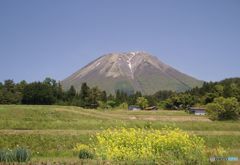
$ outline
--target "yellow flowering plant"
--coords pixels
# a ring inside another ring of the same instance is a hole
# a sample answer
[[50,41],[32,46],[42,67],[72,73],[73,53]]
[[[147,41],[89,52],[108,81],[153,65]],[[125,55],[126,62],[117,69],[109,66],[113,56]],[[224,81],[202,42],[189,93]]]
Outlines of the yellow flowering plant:
[[85,144],[77,143],[75,147],[74,146],[73,151],[78,152],[83,149],[90,150],[90,147],[89,146]]
[[104,160],[123,161],[140,161],[144,162],[148,161],[160,164],[162,163],[167,164],[201,164],[207,161],[207,157],[206,152],[205,143],[203,139],[194,135],[190,135],[183,131],[177,128],[165,128],[161,130],[133,128],[117,128],[113,129],[108,129],[96,134],[96,140],[94,146],[95,153],[96,157]]

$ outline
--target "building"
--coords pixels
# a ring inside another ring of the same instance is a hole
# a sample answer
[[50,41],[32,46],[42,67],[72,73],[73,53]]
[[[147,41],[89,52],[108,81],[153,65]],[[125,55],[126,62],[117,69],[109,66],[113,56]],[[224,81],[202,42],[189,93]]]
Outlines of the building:
[[130,105],[128,108],[128,110],[141,110],[141,108],[139,106],[135,105]]
[[152,106],[150,107],[146,107],[145,110],[149,110],[149,111],[153,110],[157,110],[158,108],[156,106]]
[[205,108],[197,107],[190,107],[189,112],[196,115],[206,115],[206,109]]

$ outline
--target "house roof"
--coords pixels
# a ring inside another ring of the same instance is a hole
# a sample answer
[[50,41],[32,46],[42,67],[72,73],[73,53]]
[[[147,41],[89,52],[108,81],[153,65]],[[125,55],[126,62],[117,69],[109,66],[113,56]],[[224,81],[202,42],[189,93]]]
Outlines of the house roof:
[[191,110],[206,110],[206,108],[200,107],[190,107]]
[[142,108],[136,105],[131,105],[127,108],[130,109],[140,109]]

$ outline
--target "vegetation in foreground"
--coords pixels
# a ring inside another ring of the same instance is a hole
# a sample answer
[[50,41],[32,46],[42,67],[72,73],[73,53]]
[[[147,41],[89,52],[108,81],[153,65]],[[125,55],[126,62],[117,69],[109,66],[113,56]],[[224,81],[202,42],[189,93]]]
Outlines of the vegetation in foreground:
[[122,128],[112,129],[105,130],[101,132],[96,135],[96,141],[93,146],[96,157],[104,160],[121,161],[144,162],[158,163],[165,164],[202,164],[207,162],[207,157],[205,144],[203,139],[198,137],[194,135],[190,135],[178,129],[166,128],[160,130],[148,129],[149,130],[144,129],[128,128],[130,129]]
[[26,162],[30,160],[31,155],[30,151],[25,148],[18,147],[14,149],[1,149],[0,152],[0,162]]
[[109,110],[93,110],[70,106],[55,106],[35,105],[31,106],[27,105],[0,105],[0,149],[14,148],[18,145],[31,150],[32,156],[31,161],[52,160],[59,160],[63,161],[67,160],[76,161],[78,156],[73,149],[78,143],[88,145],[92,144],[90,138],[98,133],[109,128],[118,127],[145,129],[150,129],[159,130],[163,129],[166,125],[172,127],[178,127],[190,134],[195,134],[203,139],[205,142],[206,147],[213,151],[217,149],[220,145],[227,151],[226,155],[240,157],[239,147],[240,149],[240,126],[239,121],[210,121],[204,116],[197,116],[191,115],[183,111],[170,111],[166,110],[148,111],[130,111],[121,109]]

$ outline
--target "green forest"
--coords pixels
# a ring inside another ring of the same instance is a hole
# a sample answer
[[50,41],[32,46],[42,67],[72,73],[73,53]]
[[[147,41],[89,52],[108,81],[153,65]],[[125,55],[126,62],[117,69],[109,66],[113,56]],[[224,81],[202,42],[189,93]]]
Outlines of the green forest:
[[[16,84],[13,80],[6,80],[2,83],[0,83],[0,104],[18,104],[41,105],[70,105],[94,109],[98,108],[107,109],[119,107],[126,108],[130,105],[138,105],[143,108],[150,106],[156,106],[160,109],[175,110],[186,110],[190,107],[195,106],[206,106],[209,110],[209,114],[211,114],[212,119],[237,119],[239,116],[240,86],[240,78],[231,78],[216,82],[204,82],[202,87],[196,87],[190,90],[183,92],[163,91],[159,91],[152,95],[142,96],[141,92],[136,91],[134,94],[130,95],[121,91],[117,90],[115,95],[109,95],[104,91],[101,90],[97,87],[89,87],[87,83],[83,83],[79,92],[72,85],[68,91],[63,91],[61,84],[52,78],[46,78],[45,81],[28,83],[24,80]],[[220,109],[227,110],[223,107],[231,107],[229,111],[235,111],[230,114],[224,114],[224,112],[218,112],[217,116],[211,111],[220,111]]]

